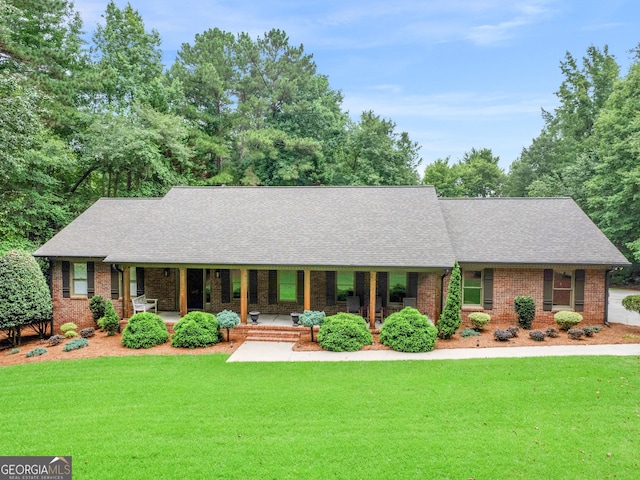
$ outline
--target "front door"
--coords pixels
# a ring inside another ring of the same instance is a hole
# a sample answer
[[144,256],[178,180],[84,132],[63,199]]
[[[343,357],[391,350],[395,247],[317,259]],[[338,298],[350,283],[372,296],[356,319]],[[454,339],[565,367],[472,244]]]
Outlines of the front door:
[[204,305],[204,271],[201,269],[187,269],[187,310],[202,310]]

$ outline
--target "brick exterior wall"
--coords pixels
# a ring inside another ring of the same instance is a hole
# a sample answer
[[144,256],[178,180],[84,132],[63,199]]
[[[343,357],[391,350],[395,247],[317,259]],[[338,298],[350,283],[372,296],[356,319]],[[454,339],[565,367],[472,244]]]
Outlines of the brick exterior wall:
[[[512,324],[517,322],[512,300],[519,295],[531,295],[536,302],[536,316],[532,328],[554,325],[553,312],[543,312],[543,269],[494,268],[494,308],[485,312],[492,316],[492,322],[498,324]],[[72,321],[82,328],[94,325],[89,306],[89,298],[82,297],[63,298],[61,262],[56,261],[52,270],[52,282],[54,313],[54,327],[57,331],[61,324]],[[165,277],[165,268],[145,268],[145,294],[150,298],[157,298],[159,310],[179,311],[179,270],[171,267]],[[605,279],[605,270],[590,269],[585,271],[585,298],[583,316],[586,323],[601,323],[604,317],[605,303],[604,293]],[[420,272],[418,276],[418,309],[432,320],[437,320],[441,311],[440,298],[441,275],[437,273]],[[248,304],[249,311],[258,310],[264,314],[278,314],[287,315],[294,311],[303,312],[303,305],[292,302],[269,305],[268,300],[268,270],[258,270],[258,304]],[[311,271],[311,310],[323,310],[329,315],[346,310],[346,306],[340,303],[334,306],[325,306],[326,282],[325,271]],[[101,295],[106,299],[111,299],[111,276],[110,265],[95,259],[77,259],[76,261],[95,261],[95,295]],[[213,269],[210,276],[211,290],[210,310],[214,313],[227,309],[240,312],[240,299],[233,299],[228,303],[221,303],[221,279],[215,277]],[[469,325],[468,316],[472,311],[484,311],[483,308],[464,306],[462,312],[463,326]],[[442,280],[442,299],[446,300],[450,274]],[[118,315],[122,318],[122,298],[112,301]],[[401,310],[401,306],[389,305],[385,315]],[[369,273],[365,272],[365,291],[369,286]],[[367,292],[364,304],[369,305]]]

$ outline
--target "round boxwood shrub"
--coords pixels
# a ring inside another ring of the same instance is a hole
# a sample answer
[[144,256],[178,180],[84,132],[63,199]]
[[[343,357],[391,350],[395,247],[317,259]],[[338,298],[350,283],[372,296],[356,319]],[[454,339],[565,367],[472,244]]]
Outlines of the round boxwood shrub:
[[356,351],[361,349],[364,345],[373,343],[373,339],[365,320],[361,316],[342,312],[332,316],[326,317],[320,328],[318,335],[318,342],[323,349],[331,351]]
[[523,329],[528,330],[531,328],[531,325],[535,317],[535,303],[534,299],[530,296],[516,296],[514,299],[514,306],[516,313],[518,316],[518,323]]
[[174,333],[171,343],[173,347],[190,348],[206,347],[214,344],[221,340],[221,335],[219,326],[215,316],[210,313],[195,311],[189,313],[182,318],[174,326]]
[[380,342],[385,345],[397,351],[406,352],[425,352],[434,350],[437,339],[437,329],[430,321],[427,316],[420,313],[417,309],[411,307],[407,307],[400,311],[392,314],[385,320],[380,331]]
[[149,348],[167,342],[169,335],[165,323],[159,315],[147,312],[134,314],[129,320],[123,332],[121,341],[123,346],[136,349],[143,348]]
[[474,312],[469,315],[469,319],[476,330],[480,331],[489,323],[491,318],[489,314],[482,312]]
[[568,311],[558,311],[554,316],[554,321],[558,324],[560,329],[567,331],[575,326],[583,320],[582,315],[576,312]]

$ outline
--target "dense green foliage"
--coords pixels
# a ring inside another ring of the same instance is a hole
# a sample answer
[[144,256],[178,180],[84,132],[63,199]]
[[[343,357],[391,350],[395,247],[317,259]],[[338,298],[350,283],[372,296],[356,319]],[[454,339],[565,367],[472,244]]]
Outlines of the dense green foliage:
[[554,314],[554,320],[559,326],[560,330],[568,330],[580,323],[583,319],[582,315],[578,312],[566,311],[560,311]]
[[461,323],[462,286],[461,283],[461,273],[457,260],[450,277],[446,301],[443,311],[437,323],[438,333],[438,338],[445,339],[451,338],[455,333]]
[[299,316],[299,321],[302,325],[310,328],[311,334],[311,340],[314,341],[314,327],[322,325],[325,319],[325,311],[314,311],[306,310],[301,314]]
[[174,325],[174,334],[171,340],[172,347],[191,348],[206,347],[215,344],[221,339],[220,328],[214,314],[198,311],[189,312]]
[[473,326],[477,330],[483,330],[486,325],[490,322],[491,318],[489,314],[482,312],[473,312],[469,315],[469,319]]
[[365,345],[373,343],[373,339],[366,322],[361,316],[348,313],[342,312],[325,318],[320,328],[318,335],[318,342],[322,348],[326,350],[339,352],[344,351],[355,351],[359,350]]
[[[596,479],[631,479],[637,477],[638,465],[635,419],[637,409],[638,361],[635,357],[586,356],[442,361],[227,363],[227,355],[146,355],[56,362],[40,362],[1,368],[0,385],[5,406],[0,419],[3,445],[10,445],[12,455],[26,455],[53,450],[73,453],[74,478],[201,479],[214,477],[291,479],[364,478],[540,479],[573,478]],[[73,395],[73,421],[50,421],[45,428],[33,428],[34,418],[51,418],[52,405],[69,406],[70,391]],[[368,445],[384,445],[384,461],[375,461],[352,446],[366,438]],[[250,408],[229,408],[229,399],[244,399]],[[323,406],[310,413],[304,401]],[[96,409],[96,399],[108,399],[108,404]],[[43,396],[42,379],[51,386]],[[438,455],[433,455],[434,445],[438,445]]]
[[516,313],[518,317],[518,323],[523,329],[528,330],[531,328],[531,325],[535,317],[535,300],[530,296],[516,296],[514,299],[514,306]]
[[622,305],[626,310],[640,313],[640,295],[629,295],[624,297],[622,301]]
[[94,321],[96,322],[105,315],[106,302],[104,298],[100,295],[96,295],[91,298],[89,304],[89,308],[92,314]]
[[380,330],[380,334],[379,338],[381,343],[397,351],[406,352],[426,352],[434,349],[437,339],[437,329],[431,322],[426,315],[421,314],[416,308],[407,307],[402,310],[392,314],[386,318]]
[[216,315],[216,319],[220,328],[225,328],[227,331],[227,341],[229,341],[230,329],[236,327],[240,322],[240,318],[238,314],[232,311],[228,310],[224,310]]
[[129,320],[122,334],[121,342],[125,347],[137,349],[142,348],[150,348],[159,345],[168,341],[169,335],[165,324],[161,317],[156,314],[146,312],[134,314]]
[[119,317],[112,303],[109,299],[105,304],[104,315],[98,322],[101,329],[106,332],[108,336],[112,336],[119,330],[120,326],[119,321]]
[[13,345],[20,344],[20,332],[23,327],[48,322],[52,316],[52,301],[46,281],[35,259],[29,253],[13,250],[0,257],[0,330],[7,332]]

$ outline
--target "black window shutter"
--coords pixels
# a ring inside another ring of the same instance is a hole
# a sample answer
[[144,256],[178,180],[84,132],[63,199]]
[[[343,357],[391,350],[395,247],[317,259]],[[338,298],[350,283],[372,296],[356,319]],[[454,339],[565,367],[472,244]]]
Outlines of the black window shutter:
[[388,272],[378,272],[376,276],[377,277],[376,294],[377,296],[381,297],[383,307],[387,307],[388,294],[387,296],[388,288]]
[[575,270],[575,282],[574,303],[574,307],[576,311],[584,311],[584,299],[585,277],[585,270]]
[[300,269],[297,273],[297,303],[301,306],[304,302],[304,271]]
[[258,270],[249,270],[248,276],[249,278],[249,304],[258,304]]
[[230,269],[220,269],[221,293],[221,303],[230,303],[231,299],[231,292],[230,273]]
[[551,311],[553,306],[553,275],[554,273],[552,269],[544,269],[544,278],[543,301],[543,311]]
[[137,296],[140,296],[145,294],[145,289],[144,285],[145,275],[144,268],[138,267],[136,267],[136,280],[137,292]]
[[417,298],[418,294],[418,272],[409,272],[407,275],[407,289],[406,296],[410,298]]
[[484,269],[483,276],[483,283],[484,281],[483,290],[484,295],[483,304],[483,308],[486,310],[492,310],[493,306],[493,275],[494,271],[492,268]]
[[277,270],[269,270],[268,279],[268,304],[277,304],[278,283],[278,279]]
[[94,279],[95,273],[95,266],[94,262],[87,262],[87,297],[92,298],[95,293],[95,283]]
[[63,298],[70,298],[70,261],[62,261],[61,267],[62,271],[62,290]]
[[365,272],[356,272],[355,274],[356,292],[356,296],[358,296],[360,300],[360,306],[363,306],[368,298],[368,294],[365,287]]
[[120,278],[119,273],[114,264],[111,267],[111,299],[118,299],[120,294]]
[[325,273],[326,285],[326,289],[325,302],[327,306],[334,306],[336,303],[336,280],[337,276],[335,271],[326,271]]

